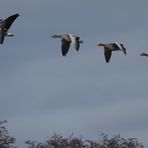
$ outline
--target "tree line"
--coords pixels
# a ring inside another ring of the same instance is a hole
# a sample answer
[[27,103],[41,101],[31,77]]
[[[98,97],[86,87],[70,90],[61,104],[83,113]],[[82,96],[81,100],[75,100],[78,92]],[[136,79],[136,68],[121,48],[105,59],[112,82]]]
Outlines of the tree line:
[[[56,135],[51,136],[49,139],[44,142],[38,142],[29,140],[25,141],[26,147],[27,148],[144,148],[144,146],[143,144],[139,142],[137,138],[124,138],[119,135],[114,135],[114,136],[110,138],[107,134],[101,134],[101,139],[95,140],[86,140],[82,137],[75,137],[72,133],[72,135],[68,137],[64,137],[60,135],[54,134]],[[9,135],[9,133],[6,127],[6,125],[7,121],[0,121],[0,148],[18,148],[15,144],[16,140],[17,139]]]

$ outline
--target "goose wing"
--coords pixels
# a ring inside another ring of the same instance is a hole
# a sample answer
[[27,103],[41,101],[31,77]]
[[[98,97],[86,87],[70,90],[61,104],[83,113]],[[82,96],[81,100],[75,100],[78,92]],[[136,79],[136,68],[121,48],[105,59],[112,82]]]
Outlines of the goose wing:
[[75,48],[78,52],[80,45],[80,41],[78,40],[81,38],[77,36],[72,34],[69,34],[69,36],[71,40],[71,41],[74,45]]
[[107,63],[109,63],[112,53],[112,51],[107,49],[108,48],[104,48],[104,54],[106,62]]
[[4,20],[2,22],[1,26],[7,30],[9,29],[12,24],[19,15],[20,14],[15,14],[11,16],[10,16]]
[[62,38],[61,42],[62,42],[61,48],[62,52],[62,55],[65,56],[67,55],[65,54],[67,54],[70,47],[70,42],[65,40],[65,39]]
[[75,39],[75,45],[74,45],[76,50],[78,51],[80,46],[80,42],[79,39],[81,38],[77,37]]
[[4,28],[0,28],[0,44],[3,44],[5,36]]

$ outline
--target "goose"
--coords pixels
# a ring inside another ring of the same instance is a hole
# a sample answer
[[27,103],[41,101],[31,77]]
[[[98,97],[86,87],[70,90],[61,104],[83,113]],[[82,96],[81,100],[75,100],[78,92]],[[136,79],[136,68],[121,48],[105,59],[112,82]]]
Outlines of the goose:
[[3,44],[5,36],[11,37],[14,36],[12,33],[7,32],[11,26],[12,24],[19,15],[17,12],[16,14],[12,15],[5,19],[4,20],[0,19],[0,44]]
[[140,56],[144,56],[148,57],[148,54],[146,53],[141,53]]
[[106,62],[107,63],[109,63],[112,53],[112,51],[122,51],[126,56],[126,48],[122,45],[124,44],[120,44],[116,42],[112,42],[114,43],[109,43],[105,44],[101,43],[97,45],[103,47],[104,47],[104,54]]
[[61,40],[61,45],[62,55],[65,56],[67,55],[65,54],[67,54],[70,47],[70,43],[73,43],[76,50],[79,51],[80,46],[81,45],[79,44],[84,42],[80,40],[80,37],[72,34],[65,34],[63,35],[52,35],[51,38],[60,38]]

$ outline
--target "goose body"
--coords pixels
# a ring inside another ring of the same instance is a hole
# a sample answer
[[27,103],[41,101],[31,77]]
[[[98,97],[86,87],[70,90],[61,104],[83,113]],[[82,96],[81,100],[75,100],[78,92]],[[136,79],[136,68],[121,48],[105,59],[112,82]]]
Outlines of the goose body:
[[3,44],[5,36],[7,36],[12,37],[13,35],[13,34],[8,32],[8,31],[12,24],[19,15],[20,14],[13,14],[15,15],[10,16],[4,20],[1,19],[0,22],[0,44]]
[[61,45],[62,55],[65,56],[67,55],[65,54],[67,54],[70,47],[70,44],[73,43],[76,50],[78,51],[80,47],[80,43],[83,43],[83,41],[80,41],[80,37],[72,34],[65,34],[63,35],[52,35],[51,38],[60,38],[61,40]]
[[105,44],[101,43],[97,45],[100,46],[104,47],[104,54],[106,62],[107,63],[109,63],[110,59],[112,55],[112,51],[122,51],[126,56],[126,48],[122,45],[124,44],[120,44],[116,42],[112,42],[114,43],[109,43]]
[[148,57],[148,54],[146,53],[141,53],[140,56],[144,56]]

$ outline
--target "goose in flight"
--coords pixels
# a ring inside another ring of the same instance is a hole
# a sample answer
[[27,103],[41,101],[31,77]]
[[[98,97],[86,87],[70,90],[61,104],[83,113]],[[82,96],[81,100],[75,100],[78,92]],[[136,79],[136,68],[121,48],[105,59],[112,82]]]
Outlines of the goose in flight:
[[119,44],[116,42],[112,42],[114,43],[109,43],[105,44],[101,43],[97,45],[100,46],[104,47],[104,54],[106,62],[107,63],[109,63],[112,53],[112,51],[122,51],[126,56],[126,48],[122,45],[124,44]]
[[146,53],[141,53],[140,56],[144,56],[148,57],[148,54]]
[[5,20],[0,19],[0,44],[3,44],[5,36],[9,36],[7,37],[11,36],[9,37],[14,36],[12,33],[7,32],[11,26],[12,24],[19,15],[20,14],[14,14],[14,15],[7,17],[9,18],[3,19]]
[[65,56],[67,55],[65,54],[67,54],[70,47],[70,43],[73,43],[76,50],[78,51],[80,47],[80,43],[82,43],[84,42],[80,40],[80,37],[72,34],[65,34],[63,35],[52,35],[51,38],[60,38],[61,40],[61,45],[62,55]]

